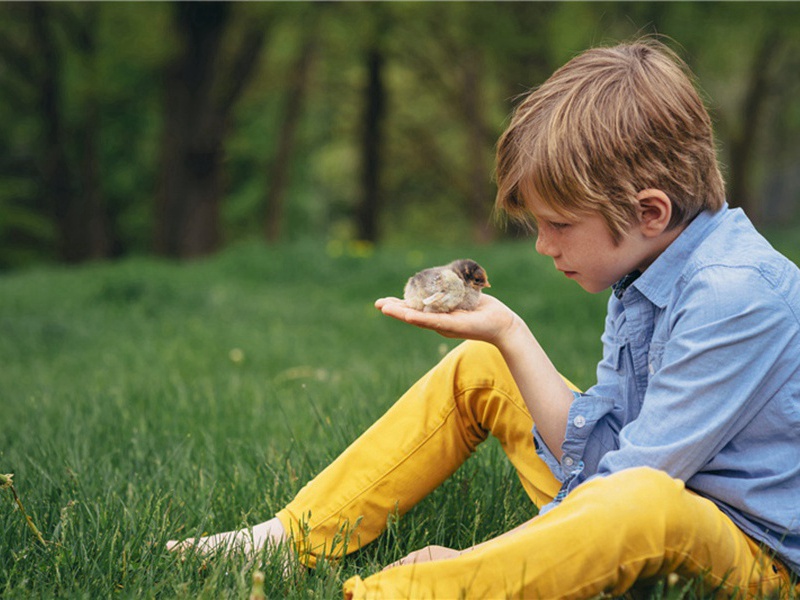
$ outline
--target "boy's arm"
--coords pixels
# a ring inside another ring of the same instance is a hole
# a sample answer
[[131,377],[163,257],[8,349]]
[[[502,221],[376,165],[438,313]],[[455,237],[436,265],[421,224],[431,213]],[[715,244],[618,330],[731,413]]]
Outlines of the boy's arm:
[[522,319],[496,298],[484,294],[477,309],[472,311],[456,311],[452,313],[427,313],[410,309],[401,301],[395,298],[386,298],[376,301],[376,307],[389,316],[420,327],[433,330],[446,337],[489,342],[496,346],[502,354],[514,378],[542,439],[556,457],[560,459],[569,409],[574,396],[530,330]]
[[530,330],[519,316],[515,315],[515,322],[509,330],[494,342],[502,354],[532,416],[539,435],[556,459],[560,461],[569,412],[574,396]]

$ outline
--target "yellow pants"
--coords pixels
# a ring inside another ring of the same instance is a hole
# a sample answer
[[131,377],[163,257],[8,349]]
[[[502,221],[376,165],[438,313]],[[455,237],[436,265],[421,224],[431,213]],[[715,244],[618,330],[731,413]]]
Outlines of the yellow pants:
[[[709,590],[726,595],[788,592],[789,573],[740,530],[713,503],[687,490],[681,482],[653,469],[636,468],[581,485],[558,506],[537,518],[524,530],[452,559],[397,567],[362,579],[355,576],[344,583],[344,597],[357,599],[400,598],[589,598],[601,593],[622,594],[636,582],[673,573],[688,577],[702,576]],[[278,517],[293,539],[302,562],[314,567],[317,555],[340,556],[373,541],[386,527],[388,516],[397,512],[403,514],[450,476],[490,433],[499,440],[533,503],[540,507],[555,496],[561,486],[535,452],[531,432],[533,422],[502,357],[492,345],[467,341],[454,350],[404,394],[396,404],[327,468],[305,486]]]

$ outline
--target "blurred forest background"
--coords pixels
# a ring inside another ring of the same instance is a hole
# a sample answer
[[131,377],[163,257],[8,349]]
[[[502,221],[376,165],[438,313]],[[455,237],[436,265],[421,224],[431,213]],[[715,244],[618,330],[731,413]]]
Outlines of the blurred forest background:
[[543,81],[556,68],[586,47],[654,33],[664,35],[696,72],[714,116],[731,204],[742,206],[759,225],[798,224],[800,214],[800,4],[756,2],[483,2],[379,3],[342,2],[196,3],[17,2],[0,4],[0,269],[10,269],[42,262],[80,262],[140,254],[185,258],[208,255],[237,240],[260,238],[271,244],[308,238],[336,243],[413,243],[421,240],[485,242],[512,234],[492,222],[494,145],[518,96]]

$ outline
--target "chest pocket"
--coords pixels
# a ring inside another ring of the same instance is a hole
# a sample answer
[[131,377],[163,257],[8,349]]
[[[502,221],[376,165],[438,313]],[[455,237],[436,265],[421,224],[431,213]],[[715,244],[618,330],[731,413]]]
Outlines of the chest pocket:
[[647,358],[647,364],[648,380],[661,368],[664,352],[665,345],[664,342],[652,342],[649,347]]
[[604,341],[604,363],[612,370],[619,374],[623,367],[623,354],[626,346],[625,341],[621,339],[614,338]]

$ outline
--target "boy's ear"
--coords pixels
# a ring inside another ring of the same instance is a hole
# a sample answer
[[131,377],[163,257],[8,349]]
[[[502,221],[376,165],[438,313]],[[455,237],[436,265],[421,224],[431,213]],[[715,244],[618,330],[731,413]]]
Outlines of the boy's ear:
[[672,214],[672,204],[668,195],[660,189],[646,189],[639,192],[636,197],[639,222],[639,226],[643,234],[647,237],[654,237],[666,231],[669,225]]

